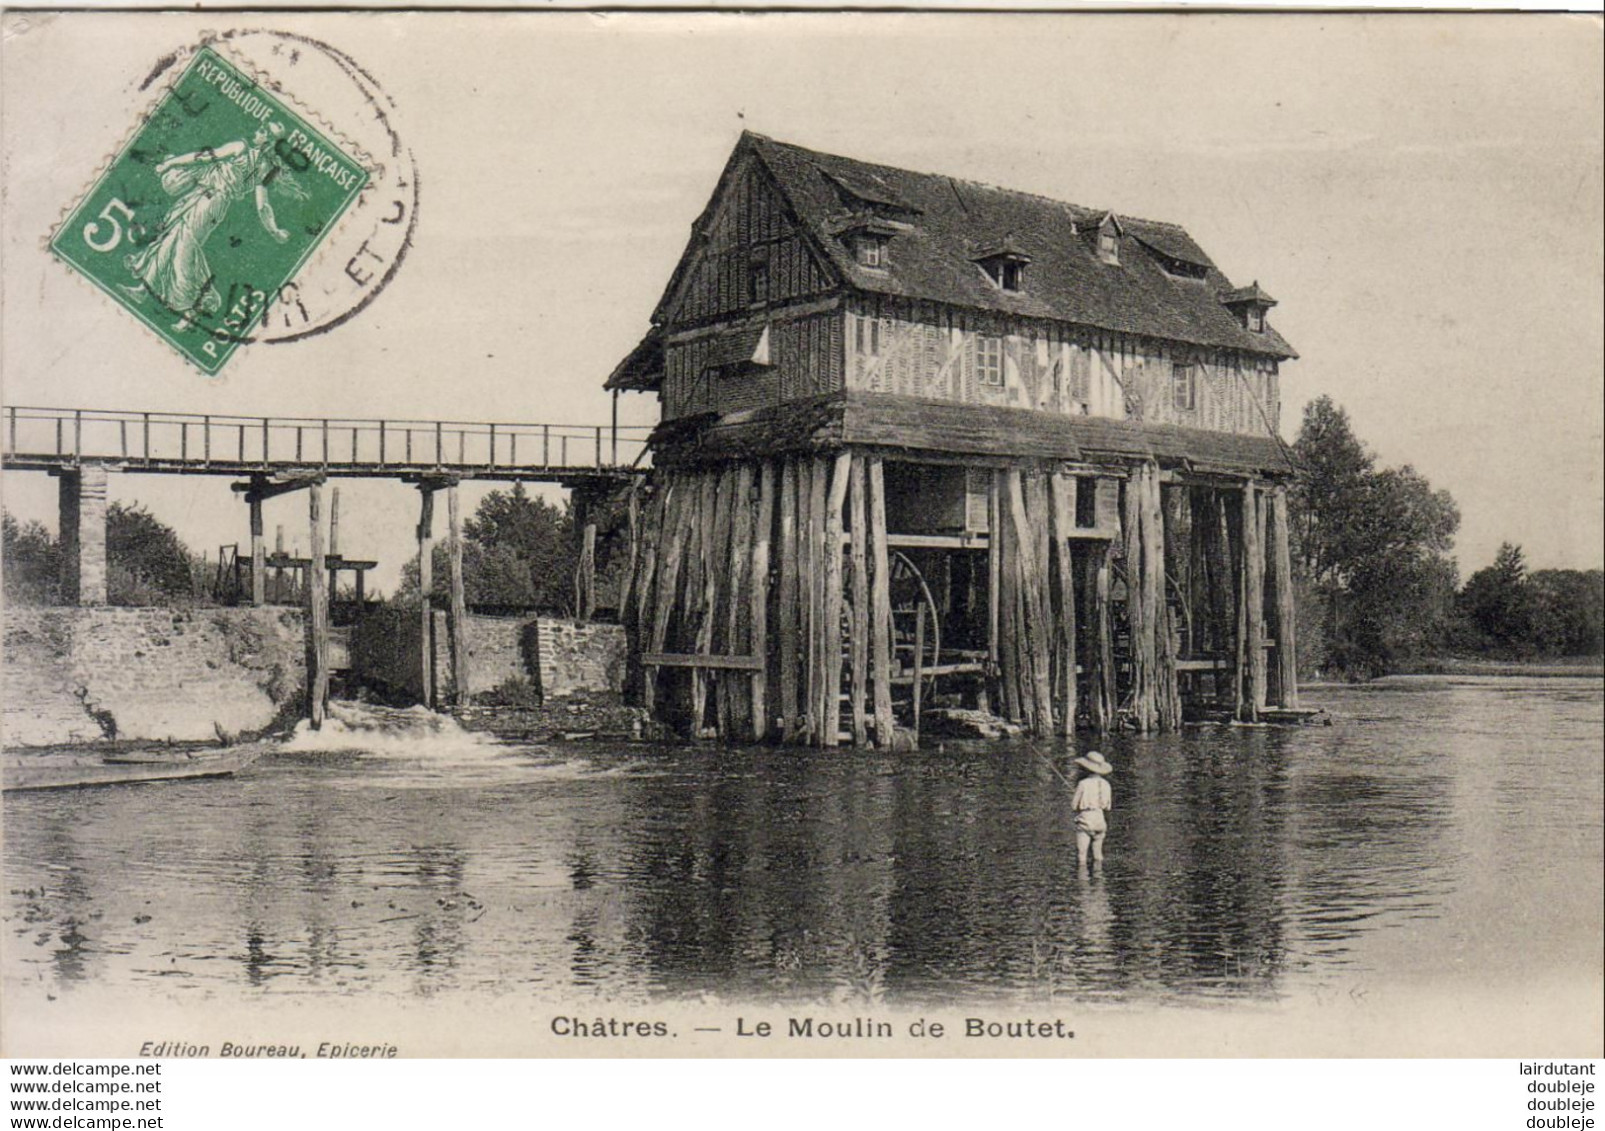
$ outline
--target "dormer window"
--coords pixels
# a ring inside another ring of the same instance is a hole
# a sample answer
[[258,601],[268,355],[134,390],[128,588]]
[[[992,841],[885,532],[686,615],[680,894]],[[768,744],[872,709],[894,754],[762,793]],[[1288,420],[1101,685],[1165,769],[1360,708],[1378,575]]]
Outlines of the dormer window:
[[1229,291],[1222,295],[1220,300],[1238,319],[1247,330],[1254,333],[1264,333],[1266,328],[1265,316],[1269,309],[1278,302],[1261,288],[1256,280],[1249,286]]
[[1120,240],[1121,232],[1119,224],[1113,214],[1106,214],[1098,225],[1096,237],[1097,254],[1100,261],[1109,265],[1120,265]]
[[1024,289],[1026,268],[1032,259],[1014,241],[1011,235],[1005,238],[1001,243],[984,248],[971,258],[993,284],[1003,291],[1018,292]]
[[885,235],[871,232],[861,232],[852,237],[856,261],[860,266],[873,269],[885,269],[887,265],[887,250],[888,240]]

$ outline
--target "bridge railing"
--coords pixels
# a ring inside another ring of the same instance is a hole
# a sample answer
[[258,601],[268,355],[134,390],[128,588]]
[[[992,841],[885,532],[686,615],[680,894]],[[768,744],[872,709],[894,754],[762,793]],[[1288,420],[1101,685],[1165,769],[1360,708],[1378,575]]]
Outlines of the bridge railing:
[[608,470],[645,464],[648,426],[548,424],[365,418],[266,417],[7,406],[0,424],[6,457],[65,463],[84,459],[121,461],[134,466],[240,469],[296,467],[536,471],[545,469]]

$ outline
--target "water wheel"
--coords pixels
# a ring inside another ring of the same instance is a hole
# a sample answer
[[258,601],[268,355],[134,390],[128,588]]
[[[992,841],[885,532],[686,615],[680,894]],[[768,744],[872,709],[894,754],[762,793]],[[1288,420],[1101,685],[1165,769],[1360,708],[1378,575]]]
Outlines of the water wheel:
[[[919,636],[920,609],[924,611],[923,648],[919,665],[922,671],[931,671],[941,660],[941,622],[938,606],[921,572],[912,559],[902,551],[893,551],[889,558],[894,654],[896,665],[906,676],[913,677],[915,651]],[[922,678],[922,695],[928,696],[934,689],[935,676]]]
[[[922,672],[929,671],[939,663],[941,655],[941,625],[938,605],[918,566],[902,551],[893,551],[889,557],[890,602],[892,612],[893,662],[896,672],[909,680],[913,675],[915,650],[920,636],[920,608],[924,610],[923,647],[920,666]],[[844,593],[841,621],[843,657],[850,656],[853,607],[850,594]],[[924,696],[934,690],[935,676],[927,676],[922,679]],[[849,671],[844,667],[844,685],[850,677]]]

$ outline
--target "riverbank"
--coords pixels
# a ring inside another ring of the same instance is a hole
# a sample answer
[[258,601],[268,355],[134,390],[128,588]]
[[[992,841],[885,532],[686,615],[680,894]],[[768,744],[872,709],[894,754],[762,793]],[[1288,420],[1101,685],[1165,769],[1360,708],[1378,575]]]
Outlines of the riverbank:
[[1390,675],[1443,675],[1570,678],[1605,677],[1605,661],[1598,657],[1578,657],[1536,661],[1507,661],[1453,657],[1441,657],[1421,661]]

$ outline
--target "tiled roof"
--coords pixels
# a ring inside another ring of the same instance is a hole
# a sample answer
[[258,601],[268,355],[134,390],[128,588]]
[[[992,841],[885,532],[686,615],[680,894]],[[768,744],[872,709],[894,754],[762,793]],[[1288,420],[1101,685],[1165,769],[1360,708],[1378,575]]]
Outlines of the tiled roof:
[[[770,170],[801,220],[843,278],[860,291],[933,301],[1280,358],[1297,356],[1289,344],[1269,326],[1257,333],[1244,327],[1220,300],[1233,286],[1180,226],[1119,216],[1123,237],[1119,264],[1100,262],[1091,231],[1106,212],[945,176],[914,172],[828,155],[747,132],[739,143],[736,157],[749,147]],[[843,215],[866,208],[893,209],[910,227],[891,238],[887,270],[860,268],[848,246],[830,232]],[[973,261],[977,251],[1006,241],[1030,259],[1021,291],[1002,291]],[[1163,265],[1165,256],[1202,269],[1203,278],[1170,274]]]

